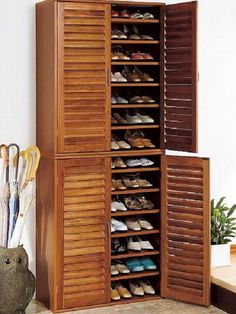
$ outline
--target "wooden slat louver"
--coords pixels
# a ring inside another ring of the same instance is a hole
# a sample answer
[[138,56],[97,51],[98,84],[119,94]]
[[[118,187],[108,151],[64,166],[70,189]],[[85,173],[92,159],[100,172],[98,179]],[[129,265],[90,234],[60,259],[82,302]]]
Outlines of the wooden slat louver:
[[164,120],[164,145],[166,149],[181,151],[196,152],[197,150],[197,72],[197,61],[196,48],[197,44],[196,29],[197,20],[196,16],[197,12],[197,3],[194,2],[171,5],[164,6],[162,19],[164,23],[164,58],[163,62],[164,70],[164,102],[163,106],[164,114],[163,116]]
[[109,150],[110,141],[108,132],[110,124],[109,113],[109,106],[110,96],[107,92],[110,81],[108,67],[110,49],[109,16],[109,6],[105,4],[97,4],[96,6],[88,3],[59,3],[59,12],[58,39],[59,43],[58,47],[59,63],[58,81],[59,85],[59,94],[58,99],[59,103],[58,138],[58,149],[60,153],[67,152],[82,152],[104,151]]
[[209,272],[210,267],[209,262],[210,234],[209,230],[210,226],[209,191],[209,163],[208,159],[195,158],[191,157],[183,157],[167,156],[162,158],[162,195],[161,228],[161,250],[162,254],[161,273],[162,273],[161,292],[162,296],[182,301],[205,305],[210,305],[210,298],[209,294],[210,286]]
[[63,308],[72,308],[105,303],[109,301],[109,291],[106,283],[109,281],[108,260],[107,256],[109,247],[108,240],[108,214],[106,210],[109,206],[108,201],[109,199],[107,194],[109,190],[105,188],[110,184],[109,174],[110,162],[109,158],[80,158],[76,160],[68,160],[60,162],[60,171],[62,183],[61,196],[63,212],[62,215],[63,234],[62,239],[64,249],[61,263],[61,280],[60,280],[62,296],[59,298],[63,300]]

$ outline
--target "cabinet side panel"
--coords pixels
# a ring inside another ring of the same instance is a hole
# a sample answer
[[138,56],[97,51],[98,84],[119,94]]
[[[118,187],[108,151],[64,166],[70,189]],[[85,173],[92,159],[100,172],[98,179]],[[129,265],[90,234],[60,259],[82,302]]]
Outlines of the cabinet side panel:
[[36,73],[37,87],[37,144],[42,152],[54,152],[56,143],[55,138],[56,121],[57,117],[56,110],[56,103],[57,99],[56,95],[57,91],[56,80],[56,64],[57,60],[56,53],[56,17],[57,13],[56,12],[57,4],[53,1],[43,3],[39,3],[36,7],[36,34],[37,38],[36,51],[37,75]]
[[37,244],[36,273],[37,280],[36,283],[36,298],[46,306],[52,310],[54,307],[54,265],[55,243],[54,239],[55,221],[54,207],[55,205],[54,199],[55,177],[55,161],[43,157],[41,160],[37,177],[37,212],[36,216],[37,222],[37,239],[36,237]]

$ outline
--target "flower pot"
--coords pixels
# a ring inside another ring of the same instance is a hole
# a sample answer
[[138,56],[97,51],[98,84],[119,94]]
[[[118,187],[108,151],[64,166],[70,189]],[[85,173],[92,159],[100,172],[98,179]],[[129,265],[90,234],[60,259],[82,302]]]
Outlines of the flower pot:
[[211,245],[211,267],[218,267],[229,266],[230,264],[230,244],[221,244],[219,245]]

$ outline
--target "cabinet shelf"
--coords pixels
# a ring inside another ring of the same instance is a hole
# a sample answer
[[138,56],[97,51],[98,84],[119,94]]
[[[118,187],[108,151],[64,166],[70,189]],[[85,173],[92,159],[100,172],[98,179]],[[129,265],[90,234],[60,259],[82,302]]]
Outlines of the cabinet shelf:
[[148,193],[159,192],[160,189],[158,188],[141,188],[139,189],[134,189],[130,190],[132,189],[123,190],[119,191],[121,190],[113,191],[110,193],[113,195],[118,195],[133,194],[144,193]]
[[134,44],[142,45],[140,44],[147,45],[151,45],[160,44],[160,41],[158,40],[135,40],[123,39],[125,40],[113,39],[115,40],[111,40],[111,44],[123,44],[121,45],[128,44],[133,44],[136,45]]
[[143,19],[127,18],[113,18],[112,17],[111,22],[115,24],[115,23],[120,24],[124,23],[126,24],[130,23],[135,24],[156,24],[160,23],[160,20],[158,19]]
[[160,149],[156,148],[151,148],[153,149],[138,149],[120,150],[112,150],[110,154],[111,157],[117,157],[128,156],[126,157],[134,156],[138,156],[143,155],[141,156],[155,155],[159,155],[163,153],[164,152]]
[[111,83],[111,87],[157,87],[161,85],[158,83],[152,82],[154,83],[145,82],[147,83],[143,82],[134,83],[124,82],[125,83],[121,82],[113,83],[115,82]]
[[139,278],[155,276],[159,275],[161,273],[158,271],[141,271],[143,272],[128,273],[130,274],[114,276],[111,277],[111,281],[114,281],[125,280]]
[[157,294],[153,295],[149,295],[145,294],[144,296],[132,296],[132,298],[124,299],[123,298],[118,301],[111,301],[111,305],[117,305],[128,304],[132,302],[132,303],[137,302],[142,302],[154,300],[157,300],[161,298],[160,295]]
[[111,215],[113,217],[118,217],[131,216],[151,214],[156,214],[160,212],[160,210],[158,209],[153,209],[151,210],[129,210],[122,212],[116,211],[118,212],[112,212]]
[[139,236],[146,235],[159,234],[160,232],[160,230],[156,229],[152,229],[154,230],[143,230],[137,231],[129,230],[126,232],[122,232],[118,233],[116,232],[111,234],[111,238],[130,237],[128,236]]
[[156,65],[160,65],[160,63],[156,61],[124,61],[120,60],[122,61],[111,61],[111,65],[153,65],[151,66]]
[[160,168],[158,167],[134,167],[130,168],[124,168],[112,169],[111,173],[125,173],[142,172],[147,172],[160,171]]
[[111,126],[111,130],[120,130],[137,129],[156,129],[160,127],[161,126],[153,124],[149,123],[151,124],[143,124],[127,125],[113,125]]
[[130,251],[127,253],[117,254],[111,255],[111,259],[114,260],[119,259],[123,259],[136,257],[151,256],[159,255],[161,253],[157,250],[147,251],[142,250],[144,251],[138,252]]
[[158,108],[161,106],[158,104],[153,104],[155,103],[151,104],[150,103],[148,104],[112,104],[111,107],[113,109],[118,108],[116,109],[121,108],[125,108],[123,109],[132,108]]

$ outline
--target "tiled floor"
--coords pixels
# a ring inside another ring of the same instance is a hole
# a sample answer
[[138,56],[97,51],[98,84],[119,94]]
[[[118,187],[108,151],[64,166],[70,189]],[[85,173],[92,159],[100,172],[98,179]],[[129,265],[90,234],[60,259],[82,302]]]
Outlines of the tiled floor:
[[[67,314],[77,314],[75,313],[84,314],[141,314],[139,313],[146,314],[221,314],[226,313],[212,306],[208,308],[191,305],[179,302],[172,301],[164,299],[161,300],[135,303],[127,305],[119,305],[110,307],[95,309],[85,310],[73,312],[67,312]],[[43,306],[39,304],[34,301],[29,307],[26,312],[28,314],[34,314],[38,313],[47,314],[51,313],[50,311],[46,310]]]
[[214,268],[213,267],[211,275],[212,279],[212,282],[235,293],[236,293],[236,254],[235,254],[231,256],[231,264],[230,266]]

